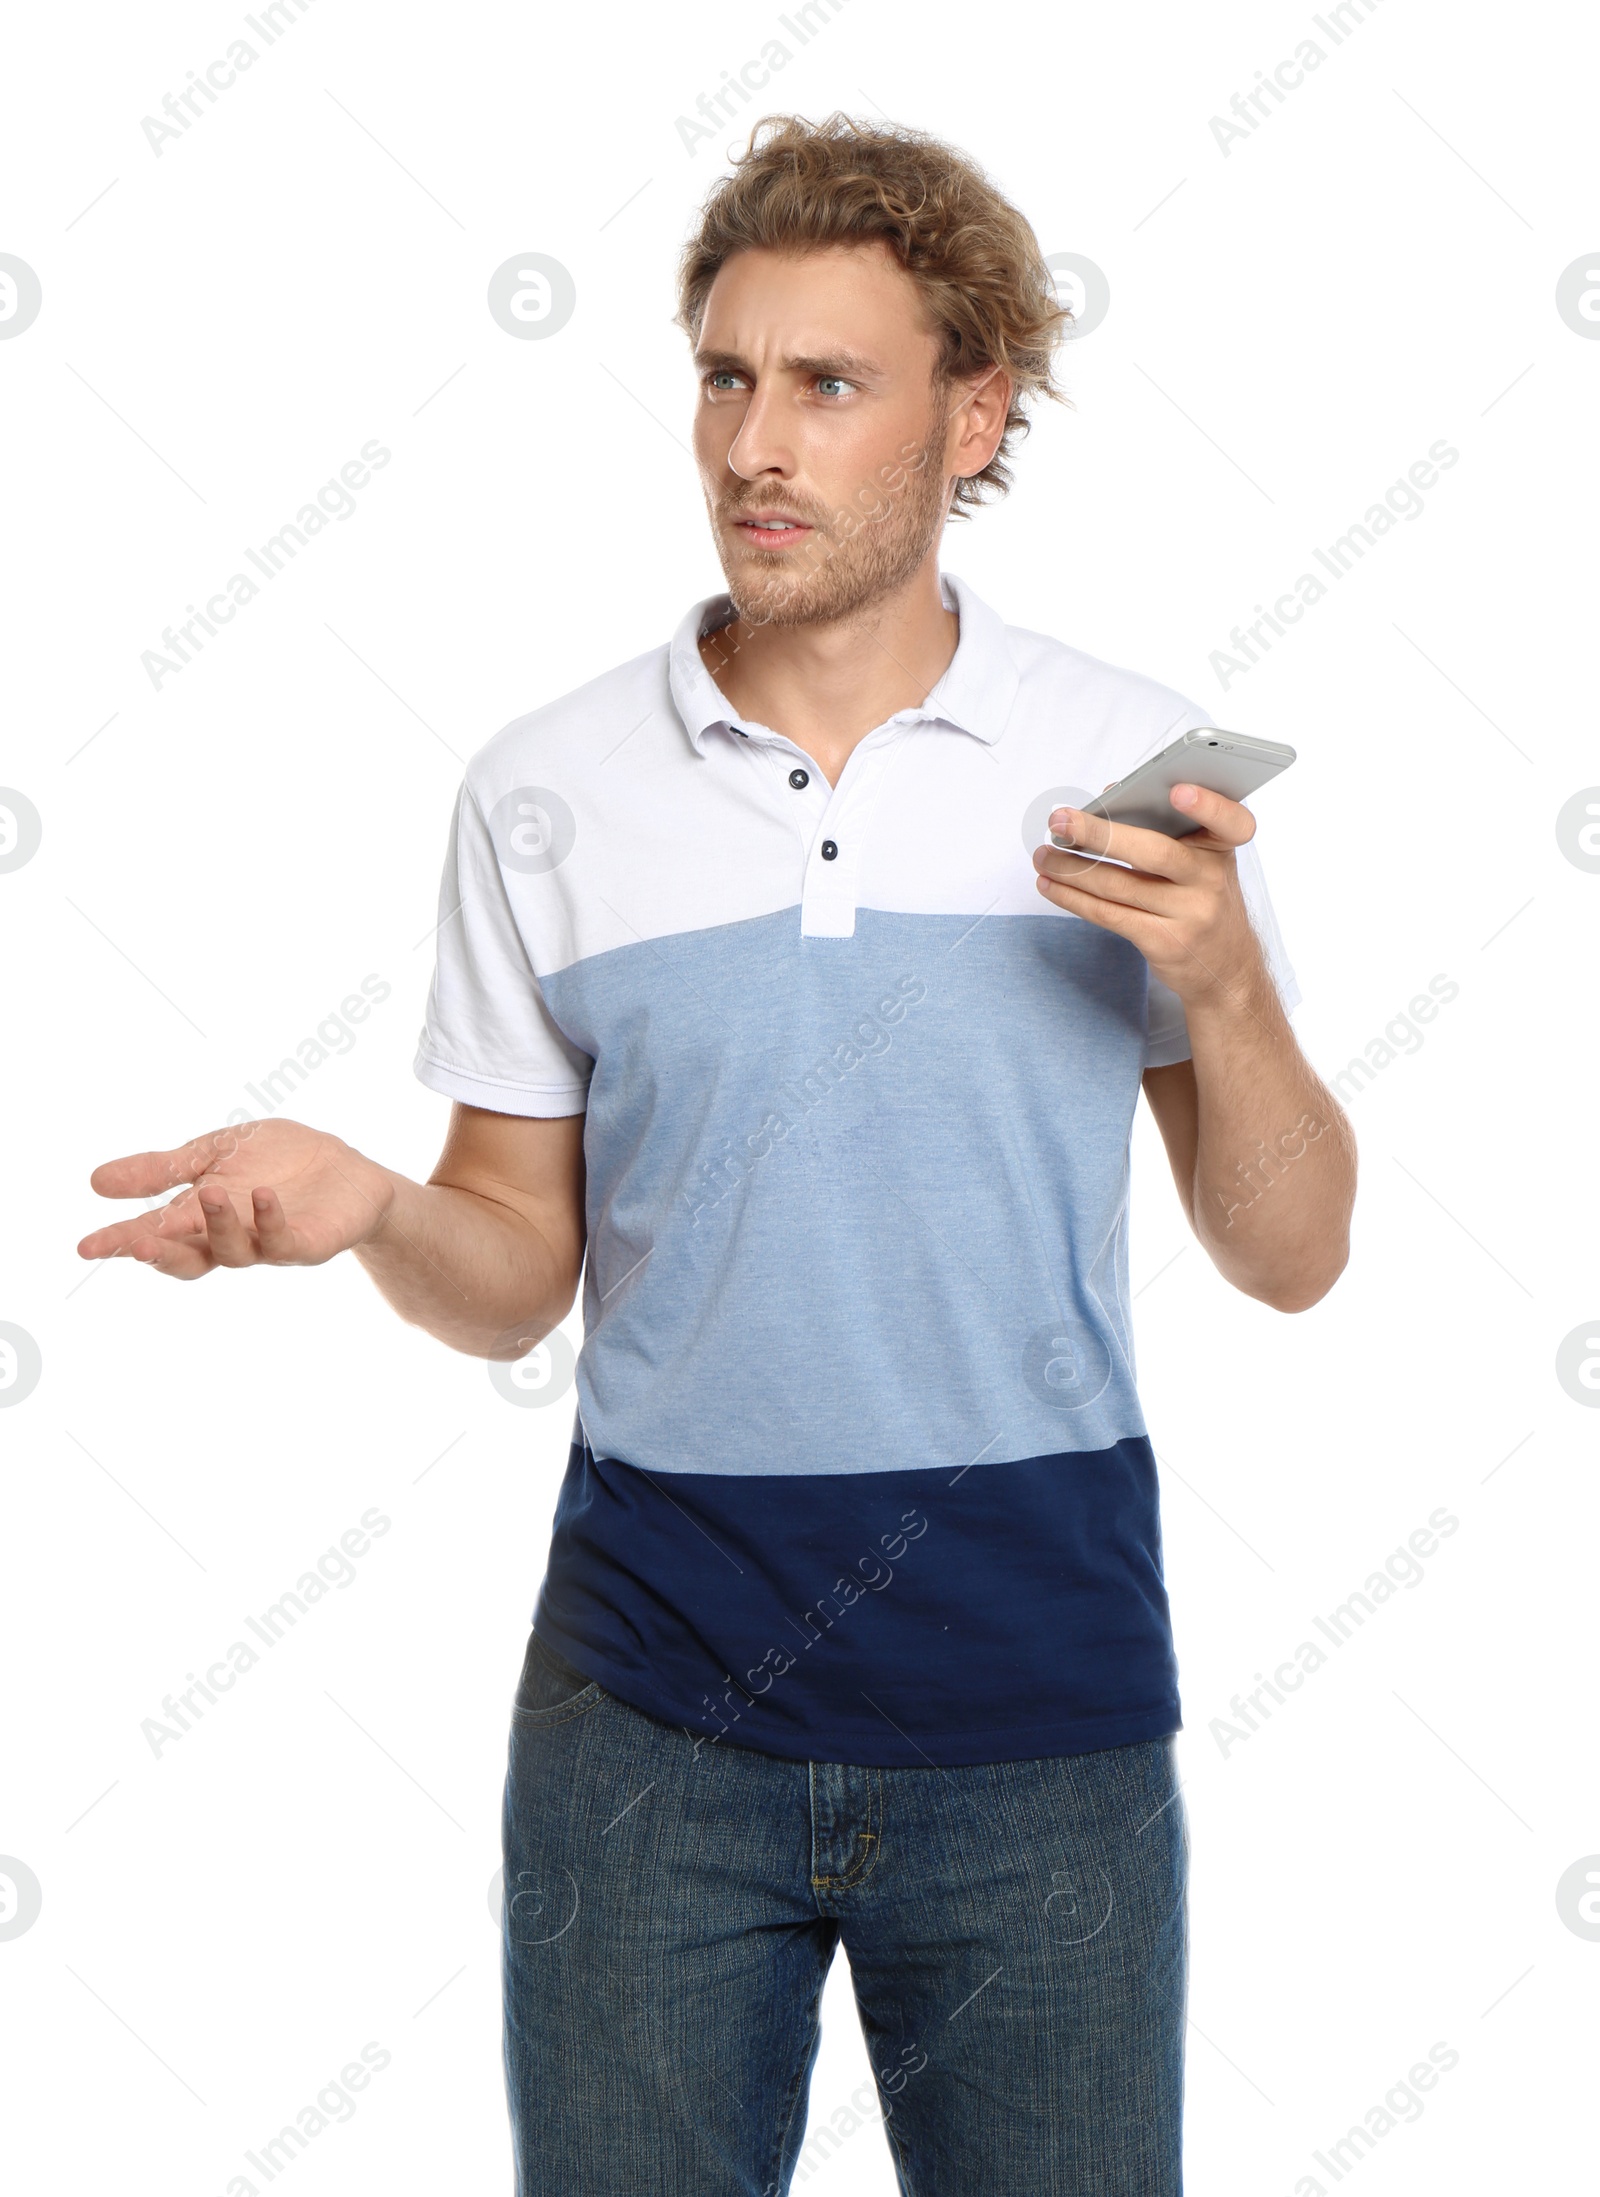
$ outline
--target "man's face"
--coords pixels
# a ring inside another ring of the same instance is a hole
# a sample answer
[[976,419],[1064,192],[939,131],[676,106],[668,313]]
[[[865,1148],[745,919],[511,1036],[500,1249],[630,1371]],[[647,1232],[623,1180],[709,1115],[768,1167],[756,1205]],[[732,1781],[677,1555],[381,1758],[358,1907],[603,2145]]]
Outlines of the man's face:
[[[831,620],[869,604],[911,576],[937,542],[948,506],[948,397],[933,388],[938,342],[925,324],[918,290],[885,246],[876,243],[790,255],[747,250],[726,261],[709,290],[695,361],[700,380],[694,428],[695,451],[727,587],[739,617],[753,624],[801,625]],[[798,523],[763,528],[750,522],[763,519]]]

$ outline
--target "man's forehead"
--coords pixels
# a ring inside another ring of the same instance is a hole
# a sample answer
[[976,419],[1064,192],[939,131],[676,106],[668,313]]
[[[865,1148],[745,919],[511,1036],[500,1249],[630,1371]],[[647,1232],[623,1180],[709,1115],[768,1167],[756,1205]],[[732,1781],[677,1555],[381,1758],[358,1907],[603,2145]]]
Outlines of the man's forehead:
[[[703,368],[744,362],[747,351],[759,351],[768,361],[799,369],[853,371],[871,379],[886,377],[909,351],[920,352],[930,338],[913,283],[879,239],[858,245],[821,247],[797,254],[754,247],[734,255],[719,272],[708,294],[694,361]],[[860,268],[861,278],[841,298],[839,277],[846,267]]]

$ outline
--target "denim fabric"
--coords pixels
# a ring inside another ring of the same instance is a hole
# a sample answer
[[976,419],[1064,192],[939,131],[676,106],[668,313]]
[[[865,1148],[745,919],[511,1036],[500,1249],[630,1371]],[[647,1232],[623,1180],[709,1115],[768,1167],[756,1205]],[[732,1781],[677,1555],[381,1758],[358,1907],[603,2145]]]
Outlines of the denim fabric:
[[[905,1768],[794,1761],[692,1736],[616,1699],[531,1634],[514,1703],[504,1804],[505,1916],[502,1941],[506,2071],[519,2197],[784,2197],[841,2145],[888,2143],[904,2197],[1180,2197],[1188,1832],[1169,1736],[1086,1753],[977,1766]],[[843,1940],[877,2092],[805,2130],[825,1973]]]

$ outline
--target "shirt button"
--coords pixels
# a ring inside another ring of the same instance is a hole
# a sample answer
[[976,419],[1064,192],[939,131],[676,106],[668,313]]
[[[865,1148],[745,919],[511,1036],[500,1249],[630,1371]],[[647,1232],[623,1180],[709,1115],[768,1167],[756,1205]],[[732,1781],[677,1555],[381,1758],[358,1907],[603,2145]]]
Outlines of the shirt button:
[[809,783],[809,775],[807,771],[797,767],[790,772],[788,783],[796,790],[803,790]]
[[838,849],[836,842],[829,839],[823,842],[820,850],[823,860],[832,861],[837,857]]

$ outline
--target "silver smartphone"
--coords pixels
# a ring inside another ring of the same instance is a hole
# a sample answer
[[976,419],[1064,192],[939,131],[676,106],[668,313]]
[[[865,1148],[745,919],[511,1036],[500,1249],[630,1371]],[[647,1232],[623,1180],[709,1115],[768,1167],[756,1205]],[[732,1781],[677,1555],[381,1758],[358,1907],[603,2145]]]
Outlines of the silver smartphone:
[[[1192,782],[1239,802],[1276,776],[1297,758],[1294,747],[1214,727],[1192,729],[1083,806],[1084,813],[1178,837],[1186,836],[1204,827],[1172,807],[1168,797],[1173,786]],[[1052,844],[1062,848],[1067,844],[1051,833]]]

